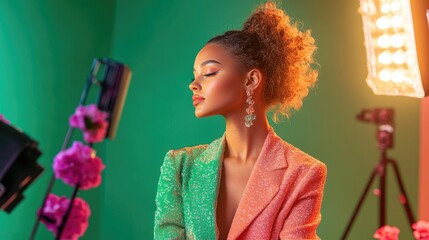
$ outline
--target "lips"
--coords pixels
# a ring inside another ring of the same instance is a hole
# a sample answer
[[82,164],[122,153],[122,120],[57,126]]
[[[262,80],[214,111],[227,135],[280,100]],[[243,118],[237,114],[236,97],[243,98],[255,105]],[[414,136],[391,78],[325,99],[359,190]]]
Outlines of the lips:
[[193,95],[192,100],[193,98],[193,105],[195,106],[205,100],[204,99],[204,98],[198,95]]

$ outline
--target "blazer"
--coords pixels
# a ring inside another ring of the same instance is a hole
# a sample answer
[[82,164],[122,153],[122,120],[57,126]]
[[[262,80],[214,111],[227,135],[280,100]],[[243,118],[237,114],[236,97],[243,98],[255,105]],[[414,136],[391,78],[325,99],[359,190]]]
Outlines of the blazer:
[[[239,239],[288,239],[292,240],[307,239],[319,239],[316,230],[321,220],[320,212],[327,172],[326,165],[278,137],[271,126],[251,173],[235,214],[228,236],[228,240]],[[218,239],[219,233],[216,223],[216,206],[222,167],[223,154],[225,147],[225,131],[223,136],[210,143],[168,151],[165,156],[162,164],[155,201],[156,209],[154,216],[154,239],[200,239],[205,240]]]

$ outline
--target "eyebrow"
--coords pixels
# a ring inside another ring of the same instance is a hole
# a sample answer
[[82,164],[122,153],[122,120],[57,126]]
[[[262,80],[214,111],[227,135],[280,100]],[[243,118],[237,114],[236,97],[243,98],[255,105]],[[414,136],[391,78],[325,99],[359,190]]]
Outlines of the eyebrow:
[[[216,63],[222,65],[221,63],[215,60],[211,59],[209,60],[207,60],[202,63],[201,64],[200,66],[202,67],[210,63]],[[195,71],[195,69],[192,70]]]

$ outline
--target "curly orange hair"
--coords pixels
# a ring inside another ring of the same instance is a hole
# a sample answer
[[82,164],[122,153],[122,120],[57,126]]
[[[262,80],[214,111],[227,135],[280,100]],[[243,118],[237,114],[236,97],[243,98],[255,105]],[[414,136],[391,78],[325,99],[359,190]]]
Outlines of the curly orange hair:
[[313,55],[316,50],[315,41],[311,34],[311,30],[303,31],[299,30],[297,22],[291,24],[290,19],[282,9],[279,9],[272,0],[259,6],[243,24],[242,30],[233,30],[227,31],[223,34],[210,39],[207,43],[218,43],[226,47],[241,63],[246,69],[250,69],[254,67],[260,69],[265,78],[263,96],[265,103],[268,107],[268,110],[273,112],[273,121],[278,122],[280,116],[290,117],[289,116],[292,109],[297,110],[301,108],[303,98],[307,96],[310,88],[314,86],[318,76],[318,71],[311,66],[314,62]]

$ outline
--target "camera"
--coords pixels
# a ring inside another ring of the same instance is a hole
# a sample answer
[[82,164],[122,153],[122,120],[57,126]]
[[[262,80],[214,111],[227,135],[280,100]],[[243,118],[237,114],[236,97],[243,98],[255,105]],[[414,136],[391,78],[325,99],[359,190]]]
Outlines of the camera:
[[376,136],[379,149],[384,150],[394,147],[393,137],[394,129],[394,110],[391,108],[377,108],[373,109],[365,109],[356,115],[356,117],[359,121],[372,123],[377,125],[378,127]]
[[367,109],[362,110],[361,112],[357,114],[356,118],[361,121],[366,122],[370,122],[379,125],[385,125],[383,124],[389,125],[393,125],[394,121],[394,110],[390,108],[376,108],[371,110]]

